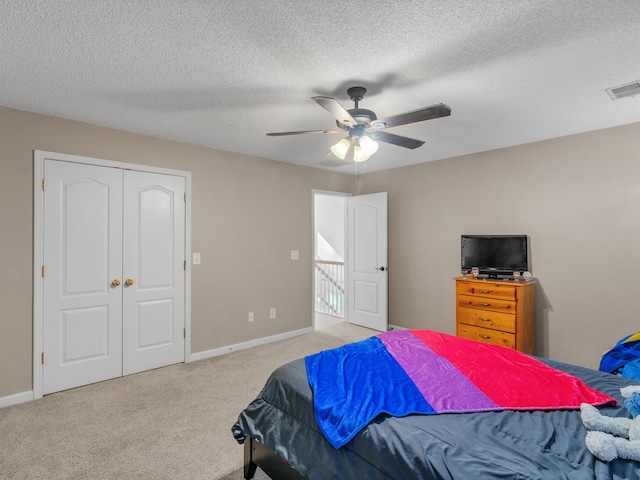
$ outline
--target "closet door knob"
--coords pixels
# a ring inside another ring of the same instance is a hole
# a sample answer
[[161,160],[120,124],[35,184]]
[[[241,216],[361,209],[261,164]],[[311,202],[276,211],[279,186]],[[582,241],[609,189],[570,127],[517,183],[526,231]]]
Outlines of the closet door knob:
[[112,288],[113,287],[116,287],[120,285],[120,281],[118,279],[114,279],[111,283]]
[[129,278],[129,280],[128,278],[125,282],[125,284],[128,286],[130,286],[134,284],[134,280]]

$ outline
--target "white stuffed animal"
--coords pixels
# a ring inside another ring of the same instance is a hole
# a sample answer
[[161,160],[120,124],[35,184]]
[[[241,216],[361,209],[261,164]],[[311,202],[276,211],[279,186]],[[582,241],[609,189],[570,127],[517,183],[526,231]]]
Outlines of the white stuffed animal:
[[621,393],[625,399],[625,405],[634,418],[612,417],[603,416],[597,408],[584,402],[581,406],[581,416],[583,423],[588,430],[585,440],[588,450],[600,460],[608,462],[617,458],[640,461],[640,411],[640,386],[633,385],[622,388]]

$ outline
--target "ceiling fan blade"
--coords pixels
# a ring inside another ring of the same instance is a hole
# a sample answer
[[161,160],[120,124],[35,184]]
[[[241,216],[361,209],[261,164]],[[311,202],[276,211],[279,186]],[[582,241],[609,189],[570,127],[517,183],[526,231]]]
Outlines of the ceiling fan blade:
[[265,134],[271,136],[283,136],[287,135],[310,134],[321,133],[325,134],[340,133],[344,134],[345,132],[341,130],[332,130],[327,129],[323,130],[311,130],[301,131],[279,132],[275,132]]
[[417,148],[423,145],[426,142],[402,136],[396,135],[391,133],[380,131],[376,131],[374,132],[368,132],[367,135],[371,136],[375,140],[411,149]]
[[371,126],[381,128],[389,128],[422,121],[448,116],[451,114],[451,108],[442,103],[411,111],[385,118],[379,119],[373,122]]
[[348,111],[343,108],[338,101],[331,97],[316,96],[311,98],[323,108],[339,122],[339,123],[350,126],[355,126],[357,122]]

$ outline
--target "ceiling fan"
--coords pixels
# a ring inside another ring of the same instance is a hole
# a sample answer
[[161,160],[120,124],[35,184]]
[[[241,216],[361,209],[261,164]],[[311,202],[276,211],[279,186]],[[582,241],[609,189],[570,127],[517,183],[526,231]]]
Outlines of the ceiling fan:
[[353,149],[353,160],[359,162],[367,160],[378,148],[377,141],[388,143],[406,148],[413,149],[420,147],[426,142],[382,131],[385,129],[451,115],[451,108],[441,103],[396,115],[378,119],[374,111],[359,108],[359,103],[363,98],[366,92],[366,87],[356,86],[348,89],[347,94],[355,104],[355,108],[347,110],[343,108],[337,100],[331,97],[321,96],[311,97],[318,105],[324,109],[336,120],[336,124],[342,130],[333,130],[329,129],[266,133],[270,136],[279,136],[318,133],[347,133],[347,136],[331,147],[331,151],[340,159],[344,159],[349,151]]

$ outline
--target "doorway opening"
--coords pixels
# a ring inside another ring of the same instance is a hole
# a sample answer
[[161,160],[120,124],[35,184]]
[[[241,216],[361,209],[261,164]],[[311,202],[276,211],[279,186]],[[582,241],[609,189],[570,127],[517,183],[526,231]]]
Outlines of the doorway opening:
[[346,255],[346,201],[349,195],[344,193],[313,190],[313,280],[312,284],[313,308],[313,324],[314,330],[319,330],[347,320],[346,315],[347,297],[345,265]]
[[[312,298],[313,326],[314,330],[321,328],[324,320],[336,323],[343,321],[378,331],[388,331],[388,193],[384,192],[355,196],[348,194],[314,190],[312,194],[313,234]],[[328,272],[329,266],[333,264],[342,271],[339,277]]]

